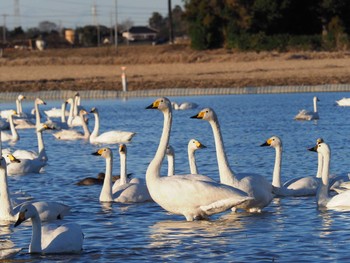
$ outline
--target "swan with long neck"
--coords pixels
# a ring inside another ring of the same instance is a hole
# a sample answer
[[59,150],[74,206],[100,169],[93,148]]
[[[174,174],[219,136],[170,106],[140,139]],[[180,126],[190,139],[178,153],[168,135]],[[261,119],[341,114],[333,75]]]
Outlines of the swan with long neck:
[[85,121],[86,123],[86,121],[83,117],[83,120],[80,116],[74,115],[74,103],[75,105],[73,98],[70,98],[65,101],[70,105],[69,115],[67,121],[68,126],[71,127],[82,126]]
[[[0,173],[0,204],[1,202],[0,211],[0,220],[9,221],[16,221],[17,219],[20,206],[13,207],[12,204],[10,194],[8,187],[7,175],[5,158],[1,158]],[[69,214],[70,208],[69,206],[60,203],[54,202],[47,202],[41,201],[43,202],[34,202],[33,204],[36,208],[38,210],[39,216],[42,221],[51,221],[59,219],[62,219],[65,215]],[[10,154],[7,155],[11,163],[19,163],[20,161]]]
[[211,126],[213,132],[215,143],[217,159],[221,183],[237,188],[243,191],[253,198],[253,199],[240,205],[238,207],[250,212],[259,212],[270,203],[274,196],[272,192],[272,186],[264,176],[258,174],[246,173],[235,174],[228,163],[223,141],[219,122],[216,114],[214,110],[210,108],[205,108],[196,115],[195,115],[190,118],[202,119],[208,121]]
[[318,144],[314,147],[309,149],[310,150],[321,154],[323,158],[322,180],[322,184],[320,185],[316,195],[318,207],[328,208],[331,209],[338,208],[343,209],[341,208],[350,209],[350,190],[340,193],[334,196],[329,196],[329,173],[330,169],[331,151],[330,147],[325,142],[321,142],[323,143]]
[[28,118],[23,118],[15,119],[16,128],[19,129],[26,129],[35,128],[39,126],[41,122],[41,117],[39,109],[39,105],[46,105],[46,102],[39,98],[36,98],[34,101],[34,108],[35,120],[35,124]]
[[101,156],[106,159],[106,169],[105,176],[101,192],[99,198],[100,202],[109,202],[132,203],[146,202],[152,200],[149,194],[147,187],[143,181],[139,179],[137,180],[131,180],[129,183],[126,172],[126,147],[123,143],[119,146],[120,160],[121,165],[120,168],[120,180],[116,181],[112,187],[113,154],[110,148],[102,148],[97,151],[93,155]]
[[313,99],[313,105],[314,111],[312,112],[313,111],[302,110],[293,118],[296,120],[306,120],[310,121],[311,120],[315,120],[319,119],[319,116],[317,108],[317,102],[320,101],[318,97],[316,96],[314,96]]
[[264,143],[260,146],[269,146],[275,149],[276,152],[272,184],[274,193],[279,196],[306,196],[315,195],[317,191],[319,185],[320,179],[315,177],[316,176],[311,176],[300,178],[299,177],[297,181],[290,185],[282,184],[281,177],[281,172],[282,156],[283,148],[281,139],[277,136],[273,136]]
[[[74,140],[81,139],[88,140],[90,136],[90,132],[88,127],[85,121],[82,123],[82,127],[84,132],[82,133],[79,131],[72,129],[64,129],[57,132],[52,135],[57,139],[62,140]],[[83,109],[82,108],[79,112],[79,115],[81,119],[83,119],[85,118],[83,117],[89,113]]]
[[110,131],[99,134],[100,123],[100,119],[98,110],[95,107],[91,109],[90,113],[94,113],[95,121],[94,128],[91,134],[89,139],[91,144],[113,144],[127,142],[131,141],[131,140],[135,134],[134,132],[115,130]]
[[58,226],[47,228],[42,227],[41,221],[37,210],[35,206],[31,203],[27,203],[22,205],[19,212],[18,219],[14,225],[16,227],[26,220],[31,218],[32,228],[32,234],[31,241],[29,247],[29,253],[41,253],[45,254],[58,253],[78,253],[82,251],[83,247],[83,240],[84,236],[81,228],[79,224],[73,223],[68,223]]
[[163,113],[164,119],[163,129],[157,150],[154,157],[147,168],[146,175],[146,181],[148,189],[153,200],[164,209],[174,214],[183,215],[187,221],[192,221],[195,219],[201,219],[206,218],[211,215],[225,211],[239,205],[252,199],[252,198],[242,191],[233,187],[217,183],[191,179],[189,175],[160,176],[160,170],[169,140],[172,122],[172,111],[171,102],[166,98],[159,98],[146,108],[149,109],[157,109]]
[[7,133],[3,131],[0,131],[2,135],[1,136],[1,141],[4,142],[9,141],[13,142],[17,142],[20,138],[20,137],[17,131],[13,121],[13,115],[17,114],[16,110],[11,112],[13,113],[9,114],[8,119],[10,126],[11,134]]

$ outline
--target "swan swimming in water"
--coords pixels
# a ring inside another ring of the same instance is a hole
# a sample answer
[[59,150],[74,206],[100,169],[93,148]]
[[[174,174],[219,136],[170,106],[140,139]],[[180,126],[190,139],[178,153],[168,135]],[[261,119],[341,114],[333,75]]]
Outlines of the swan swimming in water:
[[273,173],[273,181],[272,179],[273,192],[278,196],[305,196],[316,195],[317,189],[320,183],[320,178],[312,176],[305,177],[299,178],[291,183],[287,183],[282,185],[281,178],[281,174],[282,154],[283,148],[281,139],[277,136],[273,136],[260,146],[269,146],[275,149],[276,153],[274,168]]
[[0,131],[1,135],[1,141],[4,142],[10,141],[13,142],[17,142],[20,138],[20,137],[17,131],[13,121],[13,115],[17,114],[16,111],[13,110],[8,116],[8,120],[10,125],[11,134],[3,131]]
[[311,120],[315,120],[319,119],[319,115],[317,109],[317,103],[319,100],[320,99],[316,96],[314,96],[313,99],[313,103],[314,111],[308,111],[304,109],[299,112],[294,118],[296,120],[305,120],[309,121]]
[[331,151],[329,146],[324,141],[311,148],[308,150],[316,152],[321,154],[323,158],[322,181],[322,183],[319,188],[317,192],[317,197],[316,195],[318,207],[330,209],[345,209],[343,208],[350,209],[350,191],[345,191],[334,196],[329,196],[329,173],[330,167]]
[[117,130],[108,131],[101,134],[99,134],[100,122],[98,109],[94,107],[90,112],[94,114],[95,118],[95,122],[93,131],[92,132],[89,139],[91,144],[113,144],[132,141],[131,140],[135,134],[134,132],[123,131]]
[[243,173],[235,174],[228,163],[221,132],[218,118],[214,110],[210,108],[206,108],[190,118],[202,119],[208,121],[212,128],[214,136],[220,179],[220,183],[234,187],[243,191],[249,195],[253,199],[236,206],[249,212],[261,212],[261,209],[269,205],[274,196],[272,192],[272,186],[263,175],[251,173]]
[[126,166],[126,147],[123,143],[119,148],[121,159],[121,165],[120,180],[116,181],[112,187],[112,174],[113,164],[112,166],[113,158],[113,154],[110,148],[102,148],[97,151],[93,155],[101,156],[106,159],[106,170],[105,177],[99,199],[101,203],[102,202],[112,202],[131,203],[146,202],[152,200],[149,194],[147,187],[139,180],[134,180],[134,179],[127,183]]
[[340,106],[350,106],[350,98],[343,98],[341,99],[336,101],[337,105]]
[[22,205],[19,212],[18,219],[14,225],[16,227],[26,220],[31,218],[32,228],[32,232],[31,241],[29,247],[29,253],[55,254],[58,253],[80,253],[83,248],[83,240],[84,238],[81,226],[75,223],[67,223],[60,226],[56,226],[50,225],[42,226],[40,218],[37,210],[35,206],[31,203],[27,203]]
[[160,170],[169,140],[172,122],[172,111],[171,102],[166,98],[159,98],[145,109],[157,109],[163,113],[164,119],[163,129],[158,148],[153,159],[148,166],[146,174],[146,181],[148,189],[153,200],[164,209],[174,214],[183,215],[187,221],[192,221],[196,219],[205,219],[211,215],[225,211],[252,199],[252,198],[242,191],[229,186],[213,182],[198,180],[193,180],[189,175],[160,176]]
[[[0,173],[0,193],[1,191],[0,200],[1,204],[0,209],[0,220],[9,221],[13,221],[17,220],[19,210],[21,206],[12,207],[12,204],[10,194],[8,188],[6,165],[5,159],[1,156]],[[69,214],[70,210],[69,206],[60,203],[54,202],[46,202],[40,201],[42,202],[34,202],[33,204],[36,208],[38,210],[39,216],[42,221],[50,221],[59,219],[63,219],[64,216]],[[10,162],[21,162],[12,156],[10,156]]]

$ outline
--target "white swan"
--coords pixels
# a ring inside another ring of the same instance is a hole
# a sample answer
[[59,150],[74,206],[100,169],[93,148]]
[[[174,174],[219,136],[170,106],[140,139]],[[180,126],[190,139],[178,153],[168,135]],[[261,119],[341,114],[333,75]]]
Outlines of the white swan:
[[305,196],[316,195],[317,189],[320,183],[320,178],[315,177],[311,176],[300,178],[296,181],[291,184],[282,184],[281,179],[281,175],[282,153],[283,149],[282,142],[280,138],[276,136],[273,136],[260,146],[269,146],[274,148],[276,152],[275,162],[274,167],[272,184],[274,193],[279,196]]
[[99,198],[100,202],[110,202],[131,203],[146,202],[152,200],[150,196],[146,184],[141,180],[135,178],[128,182],[126,171],[126,146],[123,144],[119,146],[120,160],[121,165],[120,168],[120,180],[116,181],[112,187],[112,168],[113,154],[110,148],[102,148],[92,154],[101,156],[106,159],[106,168],[105,177],[101,192]]
[[[0,220],[9,221],[16,221],[17,219],[20,206],[12,207],[12,203],[10,195],[8,188],[6,165],[5,159],[1,156],[0,175],[0,204],[1,202],[0,211]],[[34,202],[33,204],[39,212],[40,219],[43,221],[50,221],[54,220],[61,219],[70,212],[70,207],[66,205],[60,203],[54,202]],[[12,156],[10,156],[11,162],[21,162]]]
[[312,112],[313,111],[302,110],[293,118],[296,120],[315,120],[319,119],[319,115],[317,109],[317,101],[319,101],[318,97],[316,96],[314,96],[313,99],[313,103],[314,111]]
[[189,175],[179,175],[160,177],[160,170],[169,140],[172,122],[172,110],[170,101],[166,98],[159,98],[146,108],[149,109],[158,109],[163,113],[164,119],[163,129],[158,148],[154,157],[148,167],[146,174],[146,181],[148,189],[153,200],[166,210],[172,213],[185,216],[187,221],[192,221],[195,219],[201,219],[206,218],[211,215],[225,211],[245,202],[252,199],[247,194],[242,191],[229,186],[217,183],[191,179]]
[[192,116],[192,118],[202,119],[208,121],[212,128],[214,136],[217,159],[221,183],[232,186],[241,190],[248,194],[253,199],[236,207],[241,208],[251,212],[259,212],[270,203],[274,196],[272,192],[272,186],[263,175],[251,173],[245,173],[235,174],[232,170],[228,163],[220,128],[219,122],[216,114],[212,108],[205,108],[196,115]]
[[16,227],[26,220],[30,218],[32,223],[32,234],[31,241],[29,247],[29,253],[42,253],[46,254],[55,253],[78,253],[82,251],[83,247],[83,239],[84,237],[80,225],[74,223],[70,223],[64,224],[60,226],[48,226],[42,227],[40,218],[37,210],[34,205],[30,203],[26,203],[21,207],[18,219],[14,226]]
[[[187,148],[189,164],[190,169],[190,173],[194,175],[198,175],[198,171],[196,163],[195,155],[195,151],[199,150],[197,149],[202,149],[207,147],[195,139],[191,139],[188,144],[188,150]],[[172,146],[168,144],[167,148],[166,153],[168,165],[168,176],[171,176],[175,174],[175,152]],[[210,178],[209,182],[210,181],[215,181]]]
[[[90,135],[90,132],[87,125],[85,121],[82,124],[82,126],[84,133],[81,132],[73,129],[63,129],[53,134],[53,135],[56,139],[63,140],[70,140],[85,139],[85,140],[89,139]],[[79,112],[79,114],[80,118],[84,120],[84,116],[88,114],[88,112],[83,109],[82,108]]]
[[73,127],[82,126],[83,123],[87,121],[87,120],[79,118],[81,117],[79,116],[74,116],[74,102],[73,98],[68,98],[66,102],[69,103],[70,107],[69,114],[67,121],[67,123],[69,127]]
[[13,121],[13,115],[17,114],[16,111],[12,110],[12,113],[8,115],[8,119],[10,126],[11,133],[3,132],[5,131],[0,131],[1,133],[1,141],[4,142],[10,141],[13,142],[17,142],[20,138],[20,137],[17,131]]
[[340,106],[350,106],[350,98],[343,98],[341,99],[336,101],[337,105]]
[[195,152],[199,149],[207,148],[206,147],[206,146],[202,144],[202,143],[195,139],[191,139],[188,144],[188,154],[190,170],[191,174],[198,174],[198,171],[195,156]]
[[[22,150],[14,151],[14,155],[16,154],[21,162],[19,163],[10,163],[7,168],[8,175],[21,175],[29,173],[39,173],[42,168],[47,164],[48,159],[45,148],[44,142],[42,136],[42,131],[48,128],[48,126],[44,124],[40,124],[36,132],[38,140],[38,146],[39,152],[37,153],[33,151]],[[9,158],[6,155],[5,157],[8,161]]]
[[113,144],[132,141],[131,140],[135,134],[134,132],[115,130],[110,131],[99,134],[99,130],[100,124],[99,114],[97,108],[94,107],[90,112],[94,114],[95,117],[95,121],[94,128],[91,134],[89,139],[91,144]]
[[25,129],[36,128],[41,122],[41,117],[39,107],[39,105],[46,105],[46,102],[39,98],[36,98],[34,101],[34,108],[35,120],[35,124],[27,117],[19,118],[15,120],[16,128],[19,129]]
[[330,167],[331,151],[329,146],[324,142],[323,142],[308,150],[319,152],[322,155],[323,159],[322,182],[318,190],[317,195],[317,201],[318,207],[328,208],[330,209],[341,208],[339,209],[345,208],[350,209],[350,191],[345,191],[334,196],[329,196],[329,173]]
[[172,108],[175,110],[185,110],[194,109],[198,107],[198,104],[191,102],[184,102],[180,104],[179,104],[175,102],[171,102]]
[[66,110],[66,106],[67,102],[63,102],[65,103],[62,103],[60,111],[61,113],[60,117],[61,119],[60,121],[56,120],[52,120],[51,117],[47,116],[47,121],[44,123],[46,124],[53,129],[59,130],[63,129],[67,129],[69,128],[68,123],[67,123],[65,114]]
[[[17,98],[15,102],[16,102],[16,110],[18,115],[21,116],[22,116],[23,112],[22,111],[22,100],[25,99],[25,95],[24,97],[21,93]],[[2,110],[0,113],[1,118],[6,119],[8,119],[9,115],[11,115],[13,111],[12,109],[8,110]]]
[[66,117],[70,116],[69,115],[69,111],[66,110],[66,106],[67,102],[66,101],[62,103],[60,108],[53,108],[49,110],[44,111],[44,112],[48,118],[61,118],[61,123],[66,122]]

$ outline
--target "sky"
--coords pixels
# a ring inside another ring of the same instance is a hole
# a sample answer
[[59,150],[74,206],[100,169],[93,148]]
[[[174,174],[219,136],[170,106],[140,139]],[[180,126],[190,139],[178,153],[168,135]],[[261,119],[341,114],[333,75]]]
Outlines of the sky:
[[[3,26],[6,22],[6,27],[10,30],[20,25],[24,29],[35,27],[42,21],[49,21],[54,23],[61,27],[72,28],[94,24],[93,6],[96,7],[96,19],[99,25],[112,26],[115,21],[115,14],[117,14],[117,20],[119,24],[127,20],[131,20],[134,25],[148,25],[148,20],[152,15],[153,12],[159,12],[163,17],[167,16],[168,10],[168,0],[0,0],[0,25]],[[172,0],[172,7],[178,5],[183,7],[182,0]],[[18,2],[19,9],[15,10],[15,2]],[[21,15],[15,16],[16,12]],[[114,7],[117,1],[117,8]]]

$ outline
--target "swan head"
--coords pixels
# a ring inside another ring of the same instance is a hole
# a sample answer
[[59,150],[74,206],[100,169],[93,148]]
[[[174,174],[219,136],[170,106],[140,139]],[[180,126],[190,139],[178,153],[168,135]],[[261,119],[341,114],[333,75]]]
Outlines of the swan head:
[[328,153],[326,154],[330,154],[331,151],[329,145],[324,142],[322,142],[317,144],[313,147],[308,149],[309,151],[318,152],[316,153],[321,153],[322,155]]
[[324,139],[322,138],[318,138],[316,141],[317,144],[323,143],[324,141]]
[[21,101],[24,99],[25,99],[27,98],[23,95],[22,94],[18,95],[18,100]]
[[119,147],[119,152],[120,154],[124,154],[124,156],[127,152],[127,149],[125,144],[120,144]]
[[316,101],[320,101],[318,97],[316,96],[314,96],[313,100]]
[[269,146],[275,148],[279,146],[282,147],[282,143],[281,139],[277,136],[273,136],[271,137],[264,143],[260,145],[261,147],[265,146]]
[[42,123],[41,123],[36,127],[36,130],[37,132],[41,132],[45,130],[51,130],[53,129],[46,124]]
[[188,144],[188,148],[193,150],[196,151],[196,150],[206,148],[206,146],[202,144],[202,143],[195,139],[191,139]]
[[112,158],[112,152],[110,148],[102,148],[100,149],[96,152],[92,153],[92,155],[98,156],[102,156],[102,157],[107,159],[108,158]]
[[174,148],[170,145],[168,145],[166,151],[166,155],[169,156],[174,156]]
[[38,213],[35,207],[30,203],[24,203],[21,207],[18,216],[18,218],[15,224],[14,223],[14,227],[16,227],[22,223],[24,221],[28,219],[33,217],[38,216]]
[[163,98],[159,98],[152,103],[152,104],[145,108],[148,109],[157,109],[161,111],[171,110],[172,108],[170,100],[168,98],[162,97]]
[[72,98],[68,98],[66,101],[66,103],[71,104],[73,104],[73,99]]
[[90,113],[96,113],[97,115],[98,111],[96,107],[93,107],[90,111]]
[[206,109],[202,109],[199,113],[195,115],[190,117],[191,118],[197,119],[201,119],[209,121],[216,120],[217,118],[216,114],[214,110],[210,108],[204,108]]
[[35,104],[42,105],[46,105],[46,102],[39,98],[36,98],[35,100]]
[[79,112],[80,117],[81,116],[88,115],[89,114],[85,109],[81,109]]

